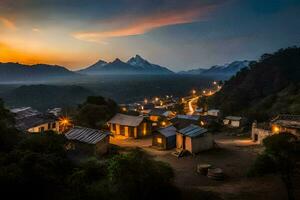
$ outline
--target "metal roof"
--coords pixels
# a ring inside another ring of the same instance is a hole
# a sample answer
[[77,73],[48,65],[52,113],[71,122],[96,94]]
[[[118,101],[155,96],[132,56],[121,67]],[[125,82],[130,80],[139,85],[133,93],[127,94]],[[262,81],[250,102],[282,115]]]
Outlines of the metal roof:
[[115,115],[112,119],[108,121],[108,123],[113,124],[117,124],[127,126],[132,126],[134,127],[139,126],[144,119],[144,117],[142,116],[134,116],[122,114],[119,113]]
[[16,117],[15,126],[18,130],[25,131],[26,131],[31,128],[39,126],[45,124],[49,123],[53,123],[57,121],[58,119],[53,115],[48,115],[41,114],[37,115],[29,116],[21,118],[17,118]]
[[292,115],[283,114],[279,115],[275,118],[272,121],[271,119],[271,123],[279,125],[283,127],[292,128],[300,129],[300,115]]
[[191,137],[197,137],[201,135],[202,135],[208,131],[207,129],[202,128],[199,126],[191,124],[190,126],[189,124],[189,126],[178,131],[180,133],[186,136]]
[[226,119],[236,121],[240,121],[242,118],[243,117],[235,116],[228,116],[224,118]]
[[196,120],[195,121],[199,120],[199,117],[201,116],[197,115],[178,115],[176,117],[179,119]]
[[111,133],[107,131],[103,131],[89,128],[81,127],[74,127],[65,134],[65,137],[69,140],[75,140],[86,143],[91,144],[95,144],[102,140],[110,134]]
[[176,128],[173,126],[167,126],[169,127],[162,128],[156,131],[158,131],[158,132],[166,137],[168,137],[176,135]]

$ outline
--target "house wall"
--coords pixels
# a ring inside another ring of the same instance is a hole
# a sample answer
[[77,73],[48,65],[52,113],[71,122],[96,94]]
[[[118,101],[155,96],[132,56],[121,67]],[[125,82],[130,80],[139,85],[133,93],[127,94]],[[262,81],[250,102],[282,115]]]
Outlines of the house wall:
[[[41,132],[41,129],[44,128],[44,131],[48,131],[50,130],[54,131],[58,133],[60,133],[59,128],[59,122],[57,121],[52,123],[48,123],[47,123],[39,125],[40,126],[33,127],[27,130],[30,133],[37,133]],[[52,128],[52,125],[55,124],[55,128]],[[50,128],[49,129],[49,125],[47,124],[50,124]]]
[[230,125],[233,127],[240,127],[240,121],[234,121],[232,120]]
[[202,151],[208,150],[212,148],[213,148],[213,138],[211,134],[210,133],[206,133],[204,136],[193,138],[191,138],[191,144],[192,147],[190,152],[193,153],[198,153]]
[[260,144],[262,143],[263,139],[264,139],[269,136],[273,134],[272,133],[270,130],[263,129],[261,128],[257,128],[253,123],[252,128],[251,135],[252,141],[256,142]]
[[[152,145],[158,147],[162,149],[166,149],[167,147],[166,143],[166,139],[163,135],[159,134],[157,134],[153,136],[152,139]],[[158,142],[159,139],[161,139],[161,143]]]
[[122,135],[126,137],[131,137],[138,138],[146,136],[151,134],[151,124],[146,122],[142,122],[140,125],[135,127],[131,126],[125,126],[117,124],[109,124],[110,128],[110,130],[113,134],[118,135]]
[[166,139],[166,149],[172,149],[176,147],[176,135],[168,137]]
[[183,147],[183,136],[181,134],[177,133],[176,136],[176,148],[178,149],[182,149]]

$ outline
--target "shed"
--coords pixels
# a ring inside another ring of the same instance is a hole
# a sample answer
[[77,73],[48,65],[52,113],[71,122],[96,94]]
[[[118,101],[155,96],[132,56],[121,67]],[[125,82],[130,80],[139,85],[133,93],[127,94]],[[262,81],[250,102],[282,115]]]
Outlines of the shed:
[[154,146],[163,149],[168,150],[166,149],[171,149],[176,147],[176,128],[173,126],[167,126],[169,127],[162,128],[157,130],[153,136],[152,141],[152,146]]
[[200,125],[200,115],[178,115],[170,120],[173,125],[179,130],[180,129],[182,129],[192,124],[196,125]]
[[221,114],[220,110],[216,109],[211,109],[207,111],[207,115],[212,116],[219,117]]
[[186,150],[194,154],[194,153],[198,153],[202,151],[208,150],[212,148],[214,143],[212,136],[208,131],[207,129],[202,128],[199,126],[191,124],[187,127],[177,131],[176,138],[176,145],[177,149]]
[[109,127],[110,125],[110,130],[113,134],[118,135],[122,135],[126,137],[132,137],[137,138],[151,134],[151,125],[148,121],[147,122],[143,116],[134,116],[117,113],[112,119],[108,121]]
[[239,116],[228,116],[223,119],[223,123],[224,125],[237,128],[242,126],[244,124],[245,120],[245,119]]
[[271,120],[271,128],[273,133],[286,132],[290,133],[300,138],[300,115],[292,115],[287,114],[283,114],[279,115]]
[[76,148],[76,143],[83,143],[93,145],[95,145],[95,154],[100,155],[106,154],[108,152],[109,146],[109,138],[110,132],[106,131],[102,131],[100,130],[82,127],[75,127],[71,129],[65,134],[65,136],[68,140],[72,141],[75,146],[74,148]]

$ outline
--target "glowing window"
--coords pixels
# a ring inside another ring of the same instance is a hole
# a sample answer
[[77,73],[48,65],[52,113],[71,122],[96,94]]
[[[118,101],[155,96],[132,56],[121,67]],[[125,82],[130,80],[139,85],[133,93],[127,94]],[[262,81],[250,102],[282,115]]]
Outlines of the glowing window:
[[162,138],[157,138],[157,143],[162,144]]

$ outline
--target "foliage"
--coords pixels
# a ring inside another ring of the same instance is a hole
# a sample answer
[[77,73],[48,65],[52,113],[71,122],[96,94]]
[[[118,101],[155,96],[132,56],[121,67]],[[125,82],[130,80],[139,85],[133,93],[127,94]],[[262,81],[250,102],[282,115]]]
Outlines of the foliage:
[[110,99],[106,99],[100,96],[89,96],[85,102],[81,105],[79,105],[78,110],[75,117],[75,120],[79,125],[92,128],[101,128],[105,125],[106,121],[110,119],[118,111],[118,107],[116,103]]
[[198,107],[203,109],[204,113],[205,112],[208,110],[208,99],[207,98],[209,97],[206,96],[204,96],[200,98],[199,97],[197,103]]
[[[137,149],[129,154],[124,154],[118,155],[111,159],[109,163],[108,170],[108,175],[113,193],[115,199],[153,199],[157,197],[163,197],[168,195],[168,198],[176,198],[176,190],[171,186],[171,182],[174,176],[172,169],[166,164],[158,161],[154,161],[150,159],[147,155],[140,150]],[[123,193],[122,197],[117,194]]]
[[251,119],[255,119],[262,121],[267,119],[276,114],[285,113],[295,114],[299,113],[300,107],[300,89],[299,85],[300,69],[300,48],[296,47],[290,47],[292,48],[282,49],[273,54],[263,55],[258,62],[252,62],[249,69],[244,68],[228,81],[227,80],[221,90],[213,96],[208,98],[208,102],[209,106],[219,108],[227,115],[228,114],[244,115]]
[[265,148],[264,153],[260,156],[259,156],[249,172],[249,175],[260,175],[269,173],[273,173],[275,172],[280,173],[282,180],[286,187],[289,199],[294,199],[293,192],[293,186],[292,177],[295,172],[296,164],[299,160],[300,147],[298,142],[296,136],[289,133],[280,133],[268,137],[263,140],[263,144]]

